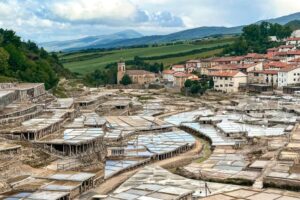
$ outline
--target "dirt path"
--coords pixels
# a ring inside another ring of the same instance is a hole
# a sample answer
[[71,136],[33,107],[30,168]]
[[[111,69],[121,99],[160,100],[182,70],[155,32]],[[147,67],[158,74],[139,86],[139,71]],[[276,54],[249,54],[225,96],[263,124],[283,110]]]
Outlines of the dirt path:
[[[198,157],[203,147],[201,142],[197,138],[195,145],[193,149],[178,156],[164,160],[160,161],[157,161],[151,164],[153,164],[158,165],[164,168],[169,170],[189,164],[191,162]],[[107,180],[101,184],[96,188],[90,191],[86,194],[82,195],[80,199],[87,199],[94,195],[99,194],[108,194],[119,186],[143,167],[139,167],[130,171],[125,172],[119,175],[113,177]]]

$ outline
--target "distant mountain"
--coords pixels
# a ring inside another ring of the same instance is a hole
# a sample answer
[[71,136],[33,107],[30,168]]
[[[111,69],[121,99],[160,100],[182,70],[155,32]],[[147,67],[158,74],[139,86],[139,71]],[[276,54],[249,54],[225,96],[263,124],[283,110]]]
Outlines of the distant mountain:
[[112,43],[116,41],[142,37],[143,35],[133,30],[124,30],[126,31],[118,32],[113,34],[94,36],[90,36],[78,39],[63,41],[57,41],[41,43],[39,45],[45,48],[46,50],[51,51],[57,51],[69,49],[84,49],[88,47],[89,48],[98,48],[98,46],[105,45],[108,43]]
[[[241,26],[239,27],[234,27],[230,28],[222,27],[203,27],[192,29],[182,31],[166,35],[162,35],[146,36],[138,38],[122,40],[120,40],[108,43],[103,45],[99,45],[96,47],[94,46],[93,48],[111,48],[122,47],[140,45],[151,44],[160,43],[164,43],[182,40],[188,40],[201,38],[214,35],[236,34],[241,33],[242,28]],[[76,50],[74,49],[67,49],[70,51]]]
[[292,14],[276,18],[264,20],[262,20],[259,22],[266,21],[272,23],[277,23],[283,25],[295,20],[300,20],[300,12],[298,12],[293,14]]
[[285,25],[288,26],[293,30],[296,31],[294,30],[299,30],[300,28],[300,20],[294,20],[290,22]]
[[[164,43],[182,40],[186,40],[199,39],[210,36],[218,35],[235,34],[240,34],[244,26],[238,26],[234,27],[201,27],[182,31],[166,35],[161,35],[145,36],[143,37],[139,34],[130,34],[130,37],[125,38],[120,36],[114,37],[108,36],[103,39],[98,39],[101,41],[93,42],[94,37],[89,37],[77,40],[67,41],[66,45],[60,45],[64,42],[52,46],[52,50],[76,51],[78,50],[102,48],[110,48],[125,47],[137,45],[143,45],[159,43]],[[295,20],[300,20],[300,12],[289,15],[271,19],[262,20],[255,23],[261,23],[262,21],[266,21],[272,23],[278,23],[282,25]],[[49,50],[51,46],[46,44],[41,44]]]

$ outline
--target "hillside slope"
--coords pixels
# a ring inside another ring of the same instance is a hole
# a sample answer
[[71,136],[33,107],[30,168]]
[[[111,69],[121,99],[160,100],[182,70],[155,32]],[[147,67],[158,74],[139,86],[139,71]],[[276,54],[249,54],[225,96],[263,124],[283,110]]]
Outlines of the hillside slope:
[[293,31],[298,30],[300,29],[300,20],[294,20],[286,24],[286,26],[289,26]]
[[44,83],[47,89],[54,87],[58,82],[60,76],[66,77],[71,75],[70,71],[66,70],[60,63],[56,54],[50,54],[42,48],[38,48],[36,44],[30,41],[26,42],[22,42],[20,37],[16,36],[14,31],[8,30],[0,29],[0,74],[1,76],[0,81],[4,82],[12,80],[27,82],[40,82]]

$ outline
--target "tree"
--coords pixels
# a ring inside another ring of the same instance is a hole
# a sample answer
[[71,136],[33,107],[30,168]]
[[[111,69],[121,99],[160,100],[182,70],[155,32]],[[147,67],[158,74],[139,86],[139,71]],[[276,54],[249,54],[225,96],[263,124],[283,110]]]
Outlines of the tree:
[[48,57],[48,52],[44,50],[43,46],[40,50],[40,57],[44,59]]
[[275,36],[279,39],[283,39],[289,37],[292,32],[291,28],[287,26],[283,26],[279,24],[274,24],[266,22],[263,22],[259,24],[254,24],[244,27],[242,31],[243,31],[240,37],[238,37],[234,43],[228,47],[224,49],[223,53],[226,54],[239,55],[243,55],[251,52],[260,53],[266,53],[267,49],[273,47],[281,45],[281,42],[274,42],[270,41],[270,36]]
[[127,85],[132,84],[132,81],[130,77],[128,76],[130,75],[125,74],[121,80],[120,83],[124,85]]
[[184,84],[185,88],[190,88],[193,84],[193,82],[189,79],[187,79]]
[[0,74],[6,74],[8,69],[8,68],[9,64],[8,66],[9,55],[8,53],[4,48],[0,47]]
[[200,92],[201,90],[202,89],[200,84],[193,84],[191,87],[190,91],[192,94],[196,94]]
[[213,88],[214,87],[214,83],[213,79],[210,79],[209,82],[209,89]]

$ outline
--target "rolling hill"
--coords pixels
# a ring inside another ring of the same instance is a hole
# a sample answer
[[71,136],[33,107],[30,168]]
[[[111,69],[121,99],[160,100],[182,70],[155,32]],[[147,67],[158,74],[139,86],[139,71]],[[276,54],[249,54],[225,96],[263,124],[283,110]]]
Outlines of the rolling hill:
[[296,31],[294,30],[299,30],[300,28],[300,20],[294,20],[290,22],[285,25],[288,26],[293,30]]
[[295,13],[288,15],[276,18],[264,20],[259,21],[259,22],[266,21],[272,23],[277,23],[283,25],[295,20],[300,20],[300,12],[296,12],[298,13]]
[[[90,37],[74,40],[63,42],[52,42],[40,44],[48,50],[52,50],[75,51],[87,49],[115,48],[132,46],[153,44],[160,43],[167,43],[175,41],[186,40],[200,39],[206,37],[218,35],[237,34],[241,33],[244,26],[238,26],[234,27],[202,27],[191,29],[186,30],[165,35],[142,36],[138,33],[134,31],[127,31],[105,36],[98,36]],[[261,20],[255,23],[259,23],[265,21],[272,23],[278,23],[282,25],[291,22],[289,21],[300,20],[300,12],[272,19]]]
[[51,51],[57,51],[69,49],[84,49],[88,47],[89,48],[98,48],[98,46],[105,45],[109,43],[113,43],[118,41],[123,40],[142,37],[143,35],[133,30],[124,30],[126,31],[119,32],[112,34],[107,35],[91,36],[73,40],[61,41],[55,41],[51,42],[41,43],[39,45],[44,47],[46,50]]
[[181,44],[164,45],[147,47],[133,48],[126,48],[103,51],[96,50],[83,52],[72,52],[60,53],[59,56],[60,60],[66,68],[73,72],[80,74],[86,74],[92,72],[97,69],[103,69],[109,64],[114,63],[122,58],[125,62],[131,60],[136,56],[142,57],[146,62],[153,63],[163,63],[165,67],[169,67],[170,65],[186,61],[186,60],[198,58],[209,57],[222,52],[224,45],[232,44],[235,38],[231,37],[227,38],[220,38],[208,40],[193,42],[188,42]]

